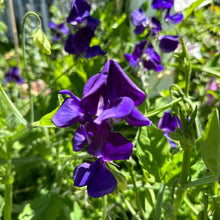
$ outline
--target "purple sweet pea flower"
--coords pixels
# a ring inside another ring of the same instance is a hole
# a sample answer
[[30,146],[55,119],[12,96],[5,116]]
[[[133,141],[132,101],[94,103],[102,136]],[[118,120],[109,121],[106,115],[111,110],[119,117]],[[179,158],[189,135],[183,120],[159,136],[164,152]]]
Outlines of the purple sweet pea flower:
[[173,15],[170,15],[170,9],[168,9],[165,17],[165,21],[167,21],[173,24],[175,24],[180,23],[183,19],[183,14],[181,13],[177,13]]
[[132,55],[128,54],[125,54],[126,61],[127,60],[130,64],[132,66],[136,66],[137,68],[139,67],[138,62],[139,61],[143,63],[145,69],[148,70],[155,70],[159,72],[160,71],[163,69],[163,66],[160,64],[161,62],[160,56],[158,55],[154,49],[152,44],[150,43],[147,48],[143,54],[143,51],[147,43],[147,41],[143,41],[136,45],[134,52],[133,51]]
[[133,66],[139,67],[138,62],[141,57],[143,53],[143,51],[146,45],[147,41],[142,41],[136,45],[133,53],[131,54],[126,53],[125,56],[126,59],[132,67]]
[[154,37],[154,35],[155,35],[162,30],[161,24],[159,20],[154,17],[152,17],[151,20],[150,25],[150,29]]
[[154,46],[150,43],[144,53],[142,63],[143,61],[144,68],[147,70],[157,70],[155,71],[159,72],[163,70],[163,66],[161,64],[161,60],[159,54],[157,54],[153,47]]
[[137,34],[139,34],[143,33],[150,21],[150,18],[147,18],[144,13],[143,9],[140,8],[139,10],[134,10],[132,13],[131,18],[132,22],[136,27],[137,28],[133,31]]
[[[113,133],[110,128],[109,124],[106,120],[105,122],[99,125],[92,123],[88,123],[87,129],[92,137],[93,141],[88,148],[88,153],[98,158],[98,160],[94,162],[84,163],[75,168],[74,173],[74,185],[80,187],[87,185],[88,194],[93,197],[97,198],[113,192],[117,185],[117,181],[110,171],[106,167],[106,162],[116,160],[124,160],[129,159],[132,152],[133,145],[127,140],[119,133]],[[104,180],[100,182],[103,177]]]
[[90,5],[84,0],[73,0],[72,3],[72,7],[69,15],[67,19],[67,22],[73,25],[76,25],[83,22],[90,14]]
[[103,69],[100,73],[95,75],[89,79],[84,88],[83,97],[81,103],[84,109],[92,111],[92,113],[98,117],[94,121],[95,123],[100,124],[105,120],[112,118],[115,119],[119,119],[123,118],[130,124],[134,126],[139,126],[150,125],[151,121],[143,116],[136,107],[142,103],[145,98],[145,94],[131,81],[123,70],[118,63],[113,60],[108,60]]
[[173,115],[172,117],[171,112],[170,110],[166,112],[165,112],[163,116],[159,121],[158,124],[158,128],[160,128],[163,132],[164,134],[167,138],[172,148],[177,146],[176,145],[171,139],[170,141],[170,137],[169,132],[174,132],[176,128],[177,127],[181,128],[180,120],[177,115]]
[[180,36],[172,35],[166,35],[159,38],[159,41],[160,39],[159,46],[160,50],[165,53],[173,52],[177,47],[179,43],[178,38]]
[[94,31],[90,28],[88,27],[86,27],[81,29],[74,35],[69,35],[69,36],[66,42],[65,47],[65,51],[71,54],[81,55],[86,53],[89,47],[91,40],[94,35]]
[[172,7],[174,2],[173,0],[153,0],[152,3],[152,8],[154,8],[158,10],[168,9]]
[[83,27],[89,27],[94,30],[96,29],[96,27],[99,23],[100,22],[96,19],[90,16],[90,5],[84,0],[73,0],[72,3],[72,7],[69,15],[66,21],[74,26],[79,26],[79,25]]
[[52,21],[49,22],[49,27],[52,29],[56,29],[57,25]]
[[95,198],[97,198],[113,192],[115,189],[117,185],[117,181],[113,175],[107,168],[105,163],[101,157],[97,161],[93,162],[86,162],[78,166],[74,169],[74,176],[73,178],[74,182],[74,186],[80,187],[87,186],[87,190],[89,195]]
[[13,68],[8,69],[6,73],[5,74],[5,81],[4,81],[5,83],[14,82],[18,84],[24,83],[23,82],[23,80],[21,76],[18,68],[17,67],[13,67]]
[[62,23],[58,25],[58,27],[62,34],[63,33],[69,35],[70,33],[68,26],[64,23]]
[[92,46],[94,47],[89,47],[87,51],[85,56],[83,57],[87,58],[91,58],[94,57],[98,55],[104,55],[107,53],[105,51],[101,50],[100,46]]

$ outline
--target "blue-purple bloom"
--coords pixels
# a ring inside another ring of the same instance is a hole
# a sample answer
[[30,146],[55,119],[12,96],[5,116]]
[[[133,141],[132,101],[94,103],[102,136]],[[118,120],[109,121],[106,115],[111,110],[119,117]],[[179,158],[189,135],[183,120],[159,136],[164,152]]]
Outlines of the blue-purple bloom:
[[9,69],[8,69],[6,73],[5,74],[5,83],[14,82],[19,84],[23,83],[23,80],[21,76],[18,68],[17,67],[13,67]]
[[160,10],[168,9],[172,7],[174,2],[174,0],[153,0],[152,3],[152,8],[154,8]]
[[170,15],[170,9],[168,9],[165,17],[165,21],[167,21],[174,24],[180,23],[183,19],[183,14],[181,13],[177,13],[173,15]]
[[[87,152],[98,159],[94,162],[87,162],[82,164],[75,168],[74,173],[74,185],[79,187],[87,185],[88,194],[93,197],[99,197],[113,192],[117,185],[117,181],[111,172],[106,168],[106,162],[116,160],[128,160],[132,152],[133,145],[119,133],[113,133],[112,123],[108,120],[117,121],[123,118],[131,125],[139,127],[149,125],[153,123],[143,115],[137,108],[145,99],[145,95],[128,77],[119,65],[118,63],[113,60],[108,60],[101,72],[91,77],[85,85],[83,92],[83,96],[81,100],[77,97],[67,90],[62,90],[58,93],[68,95],[58,110],[52,118],[52,122],[59,127],[68,127],[74,125],[79,122],[81,124],[77,129],[72,141],[74,151],[79,151],[86,145],[88,145]],[[103,178],[103,182],[99,180]]]
[[141,9],[135,10],[133,11],[131,17],[132,22],[136,28],[134,32],[137,34],[139,34],[143,33],[150,21],[150,20],[151,19],[146,17],[144,12],[143,9],[139,8]]
[[170,138],[169,132],[174,132],[177,127],[181,128],[180,120],[177,115],[171,115],[171,111],[170,110],[166,112],[165,112],[163,116],[159,121],[158,124],[158,128],[160,128],[163,132],[164,134],[167,138],[172,148],[176,147],[176,145]]
[[95,46],[91,47],[89,46],[92,38],[94,35],[94,29],[93,31],[90,27],[86,27],[77,31],[75,35],[69,35],[69,36],[65,44],[65,51],[71,54],[75,54],[76,56],[83,55],[84,55],[85,58],[90,58],[98,55],[102,55],[106,54],[106,52],[101,50],[100,46]]
[[60,40],[61,40],[62,35],[60,34],[64,34],[69,35],[70,33],[70,31],[68,27],[65,23],[62,23],[58,25],[57,26],[54,22],[50,21],[49,23],[49,27],[56,32],[56,35],[51,38],[52,43],[57,42]]
[[147,70],[155,70],[159,72],[160,71],[164,68],[163,67],[161,64],[161,60],[159,54],[157,54],[153,47],[153,46],[150,42],[148,46],[144,52],[144,49],[147,43],[147,41],[143,41],[141,42],[135,46],[135,49],[133,53],[131,54],[127,54],[126,52],[125,56],[126,60],[130,63],[131,66],[139,67],[138,61],[139,63],[139,61],[143,63],[144,68]]
[[89,27],[95,30],[97,25],[99,24],[99,21],[94,18],[90,16],[90,5],[84,0],[73,0],[72,3],[72,7],[69,15],[66,21],[74,26],[78,26],[80,25],[83,27]]
[[160,39],[159,46],[160,50],[165,53],[173,52],[177,47],[179,43],[178,38],[180,36],[174,35],[166,35],[159,38],[159,41]]

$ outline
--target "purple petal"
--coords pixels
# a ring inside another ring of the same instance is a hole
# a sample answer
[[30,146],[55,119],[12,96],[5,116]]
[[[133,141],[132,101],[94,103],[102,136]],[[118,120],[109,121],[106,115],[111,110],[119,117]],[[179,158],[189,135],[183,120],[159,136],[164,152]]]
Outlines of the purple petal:
[[162,28],[159,20],[154,17],[152,17],[150,27],[152,29],[153,33],[153,35],[156,35],[160,30],[161,32]]
[[180,127],[181,129],[180,118],[179,120],[178,116],[174,115],[172,117],[170,110],[166,112],[165,112],[163,116],[159,121],[158,124],[158,128],[160,128],[162,130],[167,131],[174,132],[176,127]]
[[83,114],[78,102],[70,98],[66,98],[63,103],[55,114],[52,118],[52,122],[58,127],[68,127],[73,125],[77,123],[83,116]]
[[112,118],[122,118],[130,114],[132,111],[134,107],[134,104],[132,100],[128,97],[124,97],[117,99],[112,105],[111,107],[107,109],[102,111],[94,121],[94,123],[101,124],[104,120]]
[[100,21],[90,16],[88,16],[86,22],[87,22],[87,26],[91,28],[93,30],[95,30],[98,25],[99,25]]
[[102,159],[98,159],[92,167],[92,172],[90,176],[89,181],[87,185],[88,194],[93,197],[97,198],[113,192],[115,189],[117,185],[117,181],[113,175],[106,167],[105,163]]
[[67,22],[73,25],[77,25],[79,23],[83,22],[83,20],[89,16],[90,12],[90,7],[88,3],[84,0],[73,0],[72,3],[72,7],[69,15],[67,19]]
[[173,6],[173,0],[153,0],[152,3],[152,8],[158,9],[161,10],[165,9],[170,8]]
[[78,31],[75,35],[70,35],[67,40],[65,46],[65,51],[71,54],[76,54],[78,55],[86,53],[89,47],[89,45],[93,36],[94,36],[94,31],[90,28],[86,27],[79,30]]
[[137,106],[141,104],[144,100],[145,99],[145,95],[133,82],[126,74],[117,62],[113,60],[108,60],[110,61],[107,61],[103,69],[100,74],[103,75],[108,75],[107,82],[108,96],[111,102],[118,98],[126,96],[130,98],[134,101],[134,105]]
[[128,160],[131,155],[133,147],[133,144],[130,142],[119,133],[111,133],[109,136],[108,141],[106,144],[102,153],[103,155],[103,159],[107,161],[118,160]]
[[143,10],[144,9],[139,8],[141,9],[135,10],[133,11],[131,17],[132,22],[135,26],[139,26],[144,24],[145,23],[146,25],[146,19],[147,19]]
[[17,84],[23,83],[23,80],[20,74],[20,72],[18,68],[18,67],[15,66],[13,67],[10,69],[9,68],[5,74],[5,81],[4,81],[5,83],[12,82],[19,83]]
[[58,27],[62,33],[67,34],[67,35],[71,33],[70,32],[68,26],[64,23],[62,23],[58,25]]
[[83,57],[88,58],[94,57],[98,55],[102,55],[106,54],[106,52],[101,50],[100,46],[92,46],[94,47],[89,47],[85,56]]
[[177,13],[173,15],[170,15],[170,9],[168,9],[165,17],[165,20],[174,24],[180,23],[183,19],[183,14],[181,13]]
[[126,117],[125,118],[126,122],[133,126],[139,127],[144,126],[148,126],[152,124],[152,122],[141,113],[138,109],[134,107],[132,113]]
[[50,21],[49,23],[49,27],[53,29],[57,28],[56,27],[56,24],[54,22]]
[[166,35],[162,37],[161,36],[159,46],[161,51],[165,53],[173,52],[177,47],[179,43],[178,38],[179,36]]
[[135,34],[139,35],[140,34],[141,34],[145,31],[146,27],[142,25],[138,25],[140,26],[136,26],[135,31],[134,29]]
[[74,169],[74,176],[73,178],[74,182],[74,186],[82,187],[86,185],[87,185],[88,180],[91,173],[91,166],[96,162],[86,162],[78,166]]
[[79,103],[80,101],[80,99],[74,95],[72,94],[73,93],[68,90],[61,90],[60,89],[59,94],[63,94],[68,95],[74,100],[77,102],[75,103]]
[[81,104],[84,109],[90,113],[94,115],[96,115],[100,108],[101,110],[102,108],[106,102],[106,87],[107,75],[103,75],[97,74],[93,76],[87,81],[87,82],[84,87],[83,93],[83,97],[81,101]]
[[74,137],[72,141],[73,147],[73,151],[80,151],[83,147],[89,143],[89,140],[86,129],[85,129],[84,125],[80,125],[82,126],[78,127],[75,133]]

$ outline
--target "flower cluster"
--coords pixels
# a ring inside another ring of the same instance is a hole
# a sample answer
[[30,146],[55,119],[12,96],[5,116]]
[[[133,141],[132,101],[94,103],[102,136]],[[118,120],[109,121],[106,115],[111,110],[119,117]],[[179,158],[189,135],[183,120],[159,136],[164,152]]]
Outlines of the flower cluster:
[[52,21],[49,22],[49,27],[54,31],[56,32],[56,35],[52,37],[51,42],[52,40],[52,43],[60,41],[61,39],[62,34],[64,34],[69,35],[70,33],[68,26],[64,23],[61,23],[57,25]]
[[99,22],[99,21],[91,16],[90,15],[90,5],[84,0],[73,0],[71,10],[69,15],[67,19],[67,22],[73,26],[77,31],[74,35],[70,34],[66,42],[65,47],[65,51],[71,54],[75,54],[77,56],[82,55],[86,58],[90,58],[99,55],[103,55],[107,52],[102,51],[99,45],[94,46],[90,47],[90,43],[95,34],[96,27],[98,26]]
[[14,82],[19,84],[23,83],[23,80],[20,74],[20,72],[18,68],[19,67],[14,66],[16,67],[13,67],[7,70],[7,72],[5,74],[5,83]]
[[176,145],[170,138],[169,132],[174,132],[177,127],[179,127],[181,130],[181,125],[180,120],[178,116],[174,114],[173,113],[172,115],[170,110],[166,112],[165,112],[162,118],[161,117],[158,123],[158,128],[160,128],[163,132],[164,134],[167,138],[172,148],[176,147]]
[[[158,53],[156,52],[150,39],[152,36],[156,38],[162,29],[161,23],[158,19],[154,17],[150,18],[146,17],[144,12],[141,8],[132,12],[131,20],[135,27],[134,33],[138,34],[142,34],[146,30],[148,31],[146,36],[147,40],[142,41],[136,45],[134,50],[132,54],[125,54],[125,59],[129,62],[131,66],[139,67],[139,61],[143,64],[144,69],[149,70],[161,71],[164,68],[161,64],[161,59]],[[152,0],[152,8],[162,11],[167,10],[164,21],[175,24],[181,22],[184,16],[180,13],[170,15],[170,10],[173,5],[173,0],[162,0],[164,1]],[[177,47],[179,43],[177,35],[165,35],[163,36],[158,36],[159,42],[159,47],[162,53],[169,53],[174,51]]]
[[59,127],[68,127],[74,125],[79,122],[80,126],[76,130],[75,134],[72,141],[74,151],[79,151],[83,149],[85,145],[88,145],[87,152],[96,158],[96,161],[86,162],[76,167],[74,171],[74,185],[80,187],[87,186],[88,194],[93,197],[99,197],[113,192],[117,185],[117,180],[107,168],[107,162],[115,160],[124,160],[129,159],[134,146],[119,133],[115,133],[113,129],[113,122],[118,123],[123,117],[129,125],[140,127],[151,125],[151,121],[144,116],[137,108],[145,99],[145,95],[129,78],[117,62],[113,60],[108,60],[101,72],[91,77],[84,86],[83,95],[81,100],[77,97],[67,90],[62,90],[58,93],[68,95],[58,110],[52,118],[52,122]]

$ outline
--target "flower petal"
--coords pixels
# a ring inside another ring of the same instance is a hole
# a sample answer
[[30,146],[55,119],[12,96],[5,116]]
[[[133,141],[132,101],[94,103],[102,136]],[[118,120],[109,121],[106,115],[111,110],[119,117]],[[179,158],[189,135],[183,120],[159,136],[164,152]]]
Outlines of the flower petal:
[[107,161],[118,160],[128,160],[131,155],[133,147],[133,144],[130,142],[119,133],[111,133],[108,138],[108,141],[105,146],[102,153],[103,157],[103,159]]
[[110,61],[107,61],[103,69],[100,74],[108,75],[107,82],[108,88],[107,86],[108,92],[108,96],[111,102],[118,98],[126,96],[130,98],[134,101],[134,105],[137,106],[141,104],[144,100],[145,99],[145,95],[133,82],[126,74],[117,62],[113,60],[108,60]]
[[160,38],[159,46],[161,51],[165,53],[173,52],[177,47],[179,43],[178,38],[179,36],[166,35]]
[[52,122],[58,127],[68,127],[73,125],[77,123],[83,115],[81,108],[80,109],[79,103],[74,100],[70,98],[66,98],[58,110],[52,118]]
[[126,117],[125,118],[126,122],[133,126],[139,127],[144,126],[148,126],[152,124],[152,122],[141,113],[138,109],[134,107],[132,113]]
[[134,107],[134,104],[132,100],[128,97],[124,97],[117,99],[112,105],[111,107],[106,109],[107,110],[103,110],[94,121],[94,123],[101,124],[104,120],[112,118],[121,118],[126,116],[130,114],[132,111]]
[[89,143],[89,140],[86,129],[85,129],[84,125],[80,125],[82,126],[78,127],[76,131],[73,139],[72,140],[73,147],[73,151],[80,151],[83,147]]
[[117,185],[117,181],[111,172],[107,169],[104,161],[101,158],[97,160],[93,166],[92,164],[92,173],[90,174],[89,181],[87,184],[87,186],[88,194],[93,197],[97,198],[113,192]]
[[91,58],[94,57],[98,55],[102,55],[106,54],[106,52],[101,50],[100,46],[92,46],[94,47],[89,47],[85,56],[83,57],[87,58]]
[[74,182],[74,186],[82,187],[86,185],[87,185],[88,180],[91,172],[91,166],[95,163],[93,162],[86,162],[78,166],[74,169],[74,173],[73,178]]

